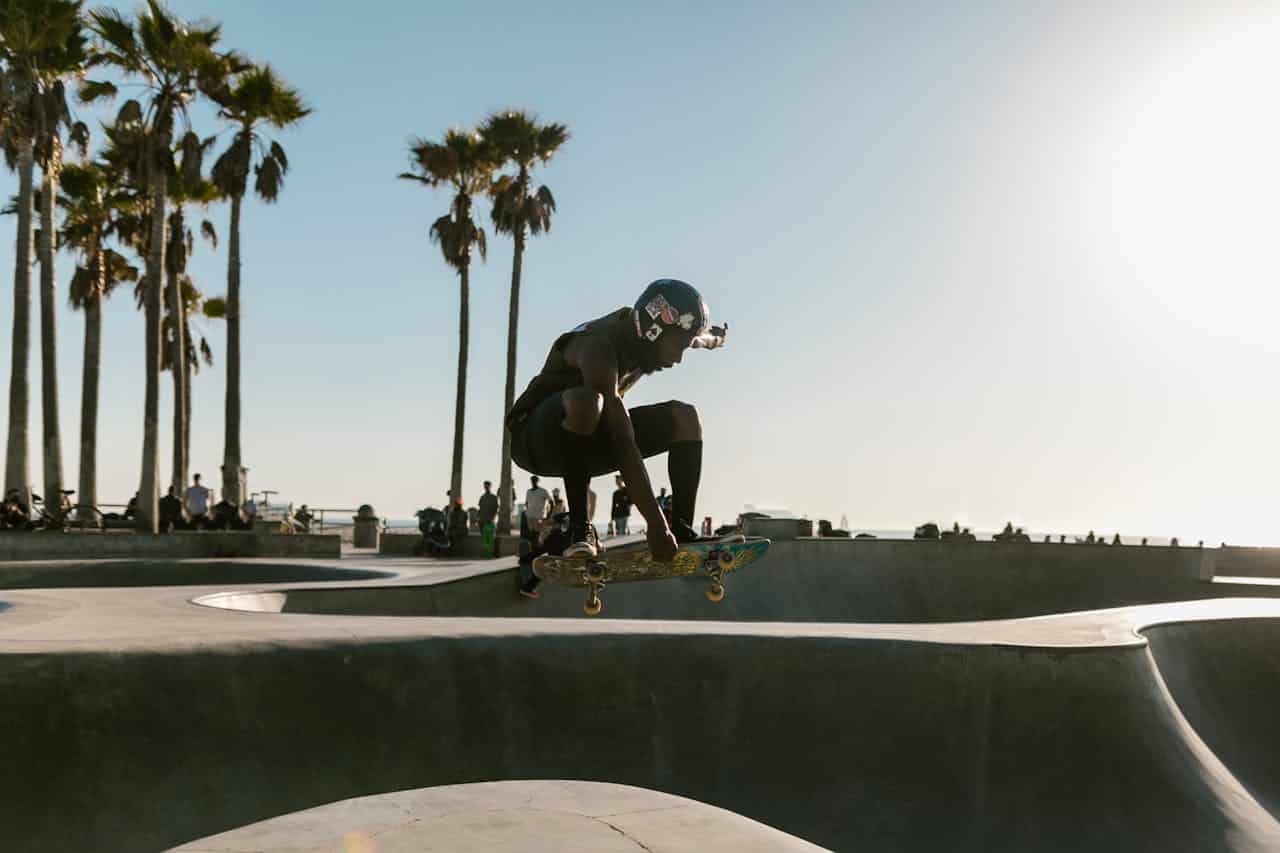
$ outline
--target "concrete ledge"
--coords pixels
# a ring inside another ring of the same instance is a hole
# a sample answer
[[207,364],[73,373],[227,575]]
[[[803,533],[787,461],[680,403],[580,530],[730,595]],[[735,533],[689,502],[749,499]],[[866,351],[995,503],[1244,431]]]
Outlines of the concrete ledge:
[[[416,531],[412,533],[384,533],[380,538],[379,553],[384,556],[420,556],[421,535]],[[488,556],[484,553],[483,539],[477,534],[471,534],[466,537],[455,556],[459,558],[472,559],[483,559]],[[501,557],[517,555],[519,536],[497,538],[497,556]]]
[[230,531],[178,532],[154,536],[134,533],[7,533],[0,536],[0,561],[19,561],[115,558],[162,559],[254,557],[337,558],[341,556],[341,536],[307,534],[291,535]]

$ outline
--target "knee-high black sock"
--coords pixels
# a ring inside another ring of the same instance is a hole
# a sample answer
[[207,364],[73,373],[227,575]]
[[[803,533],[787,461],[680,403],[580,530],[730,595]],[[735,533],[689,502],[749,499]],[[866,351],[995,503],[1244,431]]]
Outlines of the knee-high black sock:
[[592,444],[592,436],[573,432],[562,427],[561,431],[566,453],[566,469],[564,473],[565,495],[569,510],[571,529],[576,530],[587,524],[588,494],[590,473],[586,463]]
[[668,456],[668,470],[672,491],[672,504],[674,519],[693,527],[697,494],[701,473],[703,441],[677,441],[670,446]]

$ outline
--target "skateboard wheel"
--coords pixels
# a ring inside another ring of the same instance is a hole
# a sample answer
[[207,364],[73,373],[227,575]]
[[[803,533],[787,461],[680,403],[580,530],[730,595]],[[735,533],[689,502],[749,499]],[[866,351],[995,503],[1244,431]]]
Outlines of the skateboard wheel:
[[717,559],[719,565],[721,569],[726,571],[732,568],[734,561],[734,556],[732,552],[727,550],[719,552]]
[[600,598],[595,597],[588,600],[584,605],[584,613],[589,616],[597,616],[602,610],[603,603]]
[[714,583],[706,587],[705,594],[708,600],[712,602],[719,602],[725,597],[725,589],[722,584]]
[[607,565],[602,562],[594,562],[596,563],[591,563],[586,566],[586,573],[588,577],[595,578],[600,578],[604,576],[606,571]]

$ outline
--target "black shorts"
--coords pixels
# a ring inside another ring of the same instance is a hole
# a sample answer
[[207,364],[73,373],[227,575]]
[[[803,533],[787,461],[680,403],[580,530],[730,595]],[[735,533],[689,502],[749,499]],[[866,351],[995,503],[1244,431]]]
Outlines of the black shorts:
[[[569,450],[562,425],[564,412],[561,393],[555,393],[545,399],[521,421],[512,426],[512,457],[514,462],[528,472],[543,476],[564,476]],[[647,458],[668,450],[671,444],[672,420],[669,405],[664,403],[628,409],[637,445],[643,457]],[[617,455],[603,422],[592,437],[585,466],[592,478],[618,471]]]

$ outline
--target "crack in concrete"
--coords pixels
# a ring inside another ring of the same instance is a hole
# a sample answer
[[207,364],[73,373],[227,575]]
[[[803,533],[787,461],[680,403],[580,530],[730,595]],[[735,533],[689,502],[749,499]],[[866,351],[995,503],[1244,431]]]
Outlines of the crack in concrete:
[[652,849],[647,846],[616,825],[598,817],[590,818],[602,823],[636,845],[639,848],[647,853],[653,853]]

